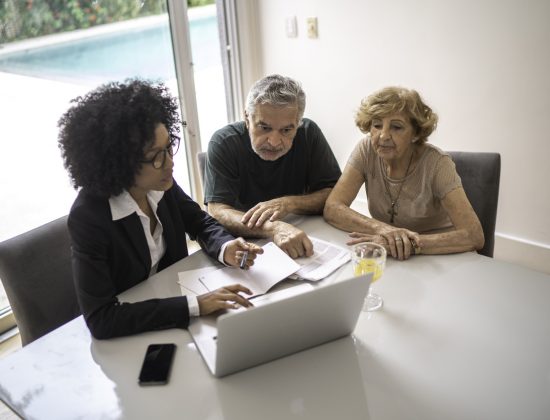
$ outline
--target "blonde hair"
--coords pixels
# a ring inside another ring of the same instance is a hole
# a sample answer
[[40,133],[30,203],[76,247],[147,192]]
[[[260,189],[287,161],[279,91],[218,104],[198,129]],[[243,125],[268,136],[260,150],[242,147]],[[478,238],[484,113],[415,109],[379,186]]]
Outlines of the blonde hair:
[[380,118],[399,113],[403,113],[408,116],[418,139],[418,143],[422,143],[426,142],[429,136],[436,128],[438,120],[437,114],[427,105],[424,102],[417,91],[400,87],[389,86],[373,93],[361,101],[361,104],[355,116],[355,122],[358,128],[364,133],[368,133],[371,129],[372,119]]

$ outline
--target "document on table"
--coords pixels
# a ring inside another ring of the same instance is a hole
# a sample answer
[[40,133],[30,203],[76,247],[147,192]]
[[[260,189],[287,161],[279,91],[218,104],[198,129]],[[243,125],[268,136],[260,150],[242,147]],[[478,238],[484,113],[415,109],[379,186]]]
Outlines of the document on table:
[[208,292],[209,291],[202,283],[199,279],[202,276],[219,268],[215,266],[210,266],[202,268],[180,272],[179,271],[178,276],[179,280],[177,281],[180,286],[182,296],[190,295],[189,294],[198,296]]
[[301,267],[291,278],[308,280],[313,281],[317,281],[326,277],[350,260],[350,253],[347,249],[313,237],[310,237],[314,247],[314,254],[310,257],[303,257],[295,260]]
[[248,288],[253,292],[253,296],[264,294],[273,286],[286,278],[300,269],[299,265],[276,245],[272,241],[263,246],[264,253],[258,255],[254,261],[254,265],[248,270],[244,270],[233,267],[226,267],[207,273],[199,278],[200,282],[210,291],[232,284],[238,283]]

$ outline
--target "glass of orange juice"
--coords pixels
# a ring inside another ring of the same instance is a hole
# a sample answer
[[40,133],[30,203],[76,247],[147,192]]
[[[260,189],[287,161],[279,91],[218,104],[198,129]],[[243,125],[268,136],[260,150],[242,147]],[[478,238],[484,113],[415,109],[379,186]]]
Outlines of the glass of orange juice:
[[372,292],[372,284],[382,276],[385,267],[386,259],[386,251],[384,247],[378,244],[370,242],[364,242],[353,246],[351,258],[353,267],[354,276],[359,276],[370,273],[373,273],[370,287],[363,308],[364,311],[376,311],[383,307],[383,299],[378,295]]

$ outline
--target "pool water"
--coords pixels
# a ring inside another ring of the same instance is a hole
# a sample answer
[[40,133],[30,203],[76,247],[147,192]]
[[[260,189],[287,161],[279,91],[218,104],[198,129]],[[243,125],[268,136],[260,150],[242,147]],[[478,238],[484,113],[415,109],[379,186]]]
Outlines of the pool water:
[[[91,86],[114,80],[123,80],[129,77],[136,77],[164,81],[176,78],[169,25],[167,20],[151,27],[136,28],[50,46],[27,50],[0,57],[0,71]],[[191,46],[195,71],[221,65],[216,16],[214,15],[190,21]]]

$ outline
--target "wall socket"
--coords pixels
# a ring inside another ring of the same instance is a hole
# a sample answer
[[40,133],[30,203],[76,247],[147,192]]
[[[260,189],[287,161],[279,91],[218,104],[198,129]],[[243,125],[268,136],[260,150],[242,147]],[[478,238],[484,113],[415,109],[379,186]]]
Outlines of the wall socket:
[[317,17],[309,17],[306,19],[307,33],[308,38],[318,38],[318,24]]

